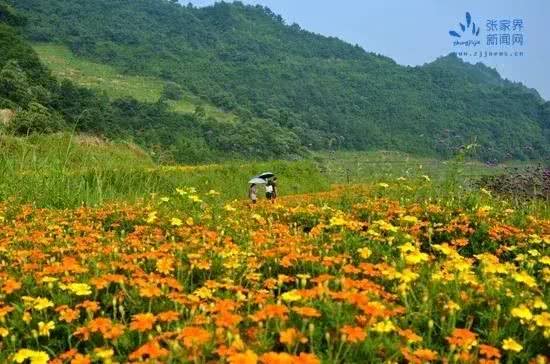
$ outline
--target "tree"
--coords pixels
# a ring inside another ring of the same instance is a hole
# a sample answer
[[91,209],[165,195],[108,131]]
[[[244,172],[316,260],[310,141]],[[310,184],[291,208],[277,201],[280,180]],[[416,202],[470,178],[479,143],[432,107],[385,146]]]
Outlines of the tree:
[[11,101],[21,107],[25,108],[29,102],[33,99],[33,95],[30,89],[28,78],[25,72],[21,69],[16,61],[10,61],[0,70],[0,97]]
[[173,82],[167,82],[164,86],[163,93],[162,91],[162,96],[164,99],[171,100],[180,101],[183,97],[183,91],[182,87],[178,84]]
[[8,130],[18,135],[27,135],[35,133],[53,133],[62,130],[65,126],[61,116],[54,112],[50,112],[47,108],[40,104],[35,102],[30,102],[28,110],[18,111],[15,117],[8,125]]

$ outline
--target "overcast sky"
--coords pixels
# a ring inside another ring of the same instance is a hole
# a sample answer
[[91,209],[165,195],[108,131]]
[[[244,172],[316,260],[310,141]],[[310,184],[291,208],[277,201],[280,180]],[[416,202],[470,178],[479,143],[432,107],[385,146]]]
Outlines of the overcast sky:
[[[481,61],[497,69],[502,76],[513,81],[520,81],[529,87],[537,89],[545,99],[550,100],[550,40],[548,36],[550,29],[550,0],[466,0],[458,1],[436,0],[343,0],[336,1],[319,0],[243,0],[243,4],[263,4],[284,17],[287,23],[297,23],[307,30],[329,36],[335,36],[350,43],[362,46],[365,50],[389,56],[402,65],[420,65],[434,60],[438,57],[454,51],[476,50],[499,52],[507,51],[514,56],[495,56],[487,58],[462,57],[473,63]],[[480,26],[480,33],[478,37],[463,36],[459,23],[466,25],[465,12],[471,13],[473,23]],[[461,40],[468,39],[479,40],[480,44],[475,47],[454,46],[453,41],[457,39],[449,35],[449,30],[455,30],[462,35]],[[191,0],[195,6],[204,6],[214,4],[215,0]],[[521,34],[514,45],[506,45],[506,35],[501,39],[502,34],[508,34],[511,42],[516,34]],[[496,20],[498,29],[489,31],[486,24],[490,20]],[[487,45],[489,34],[494,34],[497,38],[497,45]],[[510,20],[510,30],[500,29],[502,21],[504,26]],[[516,30],[513,29],[515,20],[521,21],[523,28],[516,23]],[[523,56],[515,56],[516,52],[523,52]],[[521,36],[524,44],[520,45]]]

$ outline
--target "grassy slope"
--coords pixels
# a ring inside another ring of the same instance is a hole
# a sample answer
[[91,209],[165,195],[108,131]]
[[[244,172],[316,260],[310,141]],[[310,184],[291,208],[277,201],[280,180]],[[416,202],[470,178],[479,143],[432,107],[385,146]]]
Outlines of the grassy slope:
[[179,187],[195,187],[202,192],[207,192],[212,189],[221,192],[224,200],[245,199],[247,194],[247,183],[250,177],[268,170],[275,172],[279,176],[281,194],[294,194],[327,190],[330,186],[326,177],[320,174],[314,163],[307,161],[290,162],[284,161],[276,161],[265,163],[245,163],[236,162],[219,165],[193,166],[156,166],[147,155],[137,147],[131,144],[105,142],[91,137],[72,137],[67,134],[54,135],[19,138],[0,135],[0,201],[13,198],[23,203],[32,203],[36,206],[62,208],[78,206],[82,204],[95,205],[111,201],[125,201],[129,202],[149,198],[152,194],[171,195]]
[[[56,77],[60,79],[69,79],[82,86],[107,93],[110,98],[132,97],[143,102],[156,102],[160,98],[164,85],[164,81],[155,78],[147,77],[122,75],[110,66],[89,61],[76,56],[66,47],[59,45],[41,43],[32,45],[34,49]],[[179,112],[192,113],[198,105],[203,105],[207,115],[220,120],[231,121],[235,118],[234,114],[225,112],[214,106],[210,105],[193,95],[186,93],[183,99],[177,102],[170,101],[173,111]]]

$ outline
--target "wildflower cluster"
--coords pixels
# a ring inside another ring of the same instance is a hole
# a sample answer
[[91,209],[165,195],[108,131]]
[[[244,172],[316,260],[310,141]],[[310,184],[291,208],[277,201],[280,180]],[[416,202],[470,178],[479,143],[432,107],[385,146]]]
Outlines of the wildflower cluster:
[[488,205],[454,208],[428,201],[404,203],[379,195],[380,186],[375,199],[368,196],[367,188],[338,189],[318,195],[296,196],[251,209],[241,202],[227,202],[214,191],[200,193],[191,188],[179,189],[171,196],[156,196],[153,203],[57,211],[0,205],[0,361],[22,363],[95,363],[140,362],[308,363],[375,362],[383,360],[418,363],[434,362],[497,363],[503,360],[548,362],[550,335],[550,248],[550,221],[532,215],[518,224],[509,212]]

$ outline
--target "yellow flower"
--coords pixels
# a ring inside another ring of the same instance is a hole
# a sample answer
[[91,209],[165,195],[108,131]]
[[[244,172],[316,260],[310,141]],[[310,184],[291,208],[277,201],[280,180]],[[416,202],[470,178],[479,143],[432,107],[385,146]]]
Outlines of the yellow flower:
[[357,250],[357,251],[363,259],[367,259],[372,255],[372,251],[367,247],[364,247]]
[[523,348],[523,346],[515,341],[513,338],[507,338],[509,339],[505,339],[503,342],[502,348],[507,351],[509,351],[520,352]]
[[533,308],[538,309],[546,310],[548,307],[546,303],[540,298],[536,298],[533,303]]
[[402,217],[399,219],[403,222],[407,223],[414,224],[418,222],[418,218],[417,218],[414,216],[407,215],[407,216]]
[[493,208],[491,206],[485,205],[483,206],[482,206],[478,209],[478,213],[479,212],[485,213],[491,211]]
[[550,266],[550,256],[544,256],[540,258],[539,261],[541,264],[548,265]]
[[294,302],[298,301],[302,299],[302,296],[295,290],[291,290],[293,291],[286,292],[281,295],[282,300],[286,302]]
[[113,357],[114,353],[113,349],[109,348],[96,348],[94,351],[95,356],[98,358],[103,360],[107,362],[108,360],[109,359]]
[[414,281],[419,278],[419,274],[407,268],[408,269],[405,269],[399,274],[398,275],[401,282],[406,283],[404,284]]
[[330,226],[343,226],[346,224],[346,220],[341,216],[335,216],[330,219]]
[[49,356],[47,353],[40,351],[36,351],[28,349],[21,349],[13,356],[13,360],[17,363],[23,363],[26,359],[30,360],[30,364],[47,364],[49,360]]
[[40,336],[50,336],[50,331],[54,329],[55,329],[55,323],[52,321],[47,322],[49,323],[39,322],[38,325],[38,332]]
[[161,200],[159,201],[164,202],[169,202],[170,199],[167,197],[163,197],[159,199]]
[[537,286],[536,281],[534,278],[525,272],[519,272],[521,273],[516,273],[512,276],[513,278],[516,282],[525,283],[527,286],[532,288]]
[[9,333],[9,330],[3,327],[0,327],[0,337],[7,337]]
[[193,295],[198,297],[202,299],[212,298],[213,297],[212,292],[209,288],[205,287],[201,287],[193,292]]
[[405,262],[410,265],[414,265],[418,264],[422,262],[425,262],[429,260],[429,258],[428,254],[417,251],[415,251],[405,255]]
[[379,322],[373,326],[373,331],[375,331],[381,333],[388,333],[396,330],[396,328],[394,324],[391,321],[387,320],[385,321]]
[[172,226],[176,226],[178,227],[182,225],[183,225],[183,223],[181,219],[177,218],[172,218],[171,220],[171,224]]
[[86,296],[91,294],[92,293],[91,288],[88,284],[82,283],[72,283],[64,287],[73,293],[77,295],[78,296]]
[[40,311],[54,306],[54,303],[48,299],[47,298],[37,297],[38,298],[34,298],[32,305],[36,310]]
[[146,219],[146,222],[150,224],[156,221],[157,219],[157,212],[155,211],[149,213]]
[[192,202],[199,203],[204,202],[198,197],[200,196],[195,195],[191,195],[188,197]]
[[25,311],[22,318],[24,322],[28,324],[32,321],[32,317],[30,313],[27,311]]
[[53,277],[46,276],[41,279],[42,284],[43,283],[52,283],[58,281],[58,279],[54,277]]
[[438,245],[435,244],[431,247],[435,250],[439,251],[445,255],[450,255],[454,252],[455,252],[453,248],[452,248],[446,243],[442,243],[444,244]]
[[188,226],[192,226],[194,225],[194,221],[192,217],[188,217],[190,218],[187,218],[186,223]]
[[530,249],[532,250],[528,250],[528,252],[531,256],[535,257],[540,256],[540,252],[539,254],[538,250],[534,249]]
[[451,300],[449,300],[445,306],[445,310],[446,309],[451,313],[452,313],[461,309],[460,305]]
[[224,207],[224,210],[229,212],[233,212],[236,211],[236,208],[232,207],[230,204],[226,204]]
[[527,320],[527,321],[531,320],[533,316],[531,312],[528,307],[522,304],[518,307],[512,309],[511,312],[512,316],[515,317],[519,318],[522,320]]
[[534,320],[537,326],[541,327],[550,328],[550,313],[546,312],[541,312],[543,313],[534,316]]
[[398,231],[398,227],[394,226],[391,224],[383,220],[378,220],[373,223],[373,224],[377,225],[379,228],[381,230],[393,232],[397,232]]
[[388,188],[389,186],[389,184],[385,183],[378,183],[378,186],[382,188]]

